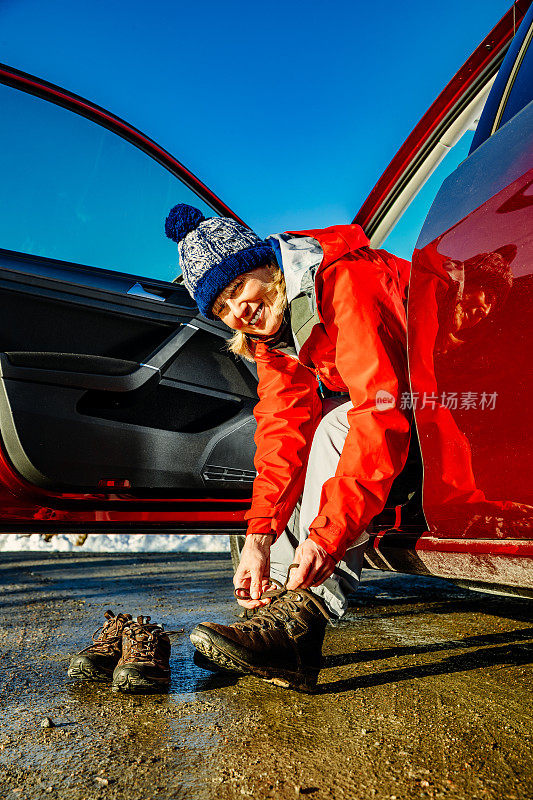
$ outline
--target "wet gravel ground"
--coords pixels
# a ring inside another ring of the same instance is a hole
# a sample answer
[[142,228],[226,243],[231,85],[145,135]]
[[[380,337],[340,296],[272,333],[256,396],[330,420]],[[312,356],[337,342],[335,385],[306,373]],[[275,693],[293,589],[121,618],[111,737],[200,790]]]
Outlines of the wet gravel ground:
[[[231,595],[231,565],[227,554],[159,554],[103,555],[99,554],[1,554],[0,568],[0,796],[9,800],[59,797],[63,800],[180,800],[184,798],[324,799],[483,798],[530,799],[533,795],[531,743],[531,669],[533,634],[531,602],[471,593],[443,581],[366,571],[356,607],[338,626],[327,629],[324,666],[316,695],[297,694],[249,677],[216,677],[194,666],[188,635],[174,637],[171,690],[167,695],[136,697],[115,694],[104,684],[76,684],[66,676],[69,656],[88,644],[106,609],[148,614],[171,629],[184,627],[187,632],[200,620],[235,621],[236,607]],[[40,727],[44,717],[52,719],[54,728]]]

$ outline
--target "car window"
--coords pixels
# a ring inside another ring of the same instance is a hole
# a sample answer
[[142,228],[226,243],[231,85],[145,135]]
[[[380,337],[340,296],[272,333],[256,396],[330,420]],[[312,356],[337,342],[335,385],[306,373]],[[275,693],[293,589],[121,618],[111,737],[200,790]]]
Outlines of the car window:
[[[516,37],[508,53],[511,64],[506,59],[483,108],[479,110],[478,117],[449,151],[429,179],[416,196],[385,240],[383,246],[398,255],[407,259],[411,258],[422,224],[428,213],[437,192],[444,181],[487,137],[492,129],[503,125],[533,100],[533,48],[530,44],[533,37],[533,22],[528,26],[529,19],[525,19],[525,27],[520,38]],[[507,97],[505,101],[505,87],[509,87]],[[501,119],[498,123],[498,112]],[[490,124],[487,118],[487,113],[490,118]]]
[[381,246],[398,256],[410,260],[424,220],[431,206],[435,196],[441,184],[458,166],[467,157],[474,131],[468,130],[450,150],[404,212]]
[[533,100],[533,47],[530,45],[533,38],[533,25],[532,25],[525,40],[518,69],[512,81],[511,88],[500,119],[498,124],[498,128],[502,126]]
[[[531,38],[533,22],[533,5],[518,28],[501,65],[487,100],[472,142],[470,153],[472,153],[480,146],[503,124],[501,111],[505,111],[505,122],[531,101],[531,85],[528,92],[527,81],[531,81],[531,49],[528,45]],[[527,55],[528,63],[520,77],[518,84],[514,86],[524,59],[524,54]],[[511,114],[511,105],[507,110],[507,105],[510,99],[510,89],[515,95],[513,103],[515,109]]]
[[0,153],[2,182],[0,194],[0,247],[29,254],[171,281],[178,273],[176,245],[164,236],[164,221],[170,207],[179,202],[192,203],[210,217],[215,214],[192,191],[146,154],[124,139],[91,121],[59,106],[4,85],[0,85],[0,104],[3,114],[0,129]]

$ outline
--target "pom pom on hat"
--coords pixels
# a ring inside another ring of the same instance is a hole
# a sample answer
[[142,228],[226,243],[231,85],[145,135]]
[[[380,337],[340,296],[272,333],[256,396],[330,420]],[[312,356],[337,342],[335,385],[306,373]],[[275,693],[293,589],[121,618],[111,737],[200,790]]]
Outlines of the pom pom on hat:
[[200,210],[192,206],[185,204],[178,204],[171,209],[165,221],[165,232],[167,237],[177,243],[181,241],[186,235],[197,228],[197,227],[205,218]]

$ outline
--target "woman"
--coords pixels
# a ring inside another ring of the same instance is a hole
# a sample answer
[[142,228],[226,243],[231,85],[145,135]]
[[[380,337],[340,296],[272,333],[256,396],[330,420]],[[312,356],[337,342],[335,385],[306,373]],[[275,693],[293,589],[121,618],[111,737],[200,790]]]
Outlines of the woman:
[[[358,225],[336,226],[322,230],[284,233],[263,239],[228,217],[205,219],[198,210],[181,204],[171,210],[165,225],[167,236],[177,242],[185,285],[206,317],[218,317],[235,332],[230,345],[232,351],[256,362],[259,375],[255,466],[257,470],[246,540],[234,581],[238,603],[247,609],[260,610],[252,619],[229,626],[206,623],[197,627],[190,637],[198,650],[219,666],[253,674],[296,688],[312,688],[317,682],[326,617],[339,617],[346,608],[346,593],[357,586],[367,537],[365,527],[383,507],[392,482],[404,465],[409,445],[410,423],[407,411],[400,409],[401,393],[408,392],[405,303],[410,264],[383,251],[374,251]],[[272,578],[282,583],[294,561],[284,590],[268,591]],[[299,522],[293,513],[301,497]]]

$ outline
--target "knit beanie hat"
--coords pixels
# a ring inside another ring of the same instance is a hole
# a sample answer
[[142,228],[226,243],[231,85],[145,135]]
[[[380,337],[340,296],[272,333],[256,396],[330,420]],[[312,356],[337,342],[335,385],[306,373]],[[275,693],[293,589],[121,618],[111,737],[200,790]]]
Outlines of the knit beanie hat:
[[465,288],[474,284],[492,290],[497,303],[501,305],[506,299],[513,284],[513,275],[510,265],[516,256],[517,248],[515,244],[507,244],[492,252],[480,253],[464,262]]
[[211,308],[218,295],[239,275],[271,262],[273,258],[272,248],[252,231],[230,218],[221,217],[205,218],[200,210],[185,204],[178,204],[171,209],[165,221],[165,234],[178,244],[179,258],[185,286],[198,305],[199,309],[204,316],[214,319]]

